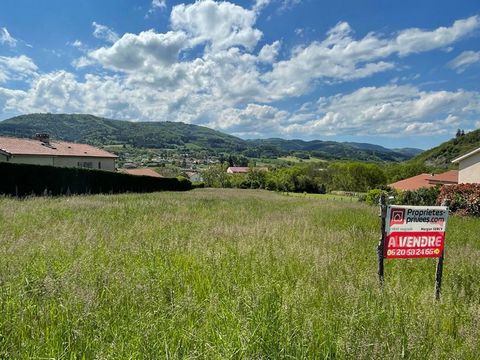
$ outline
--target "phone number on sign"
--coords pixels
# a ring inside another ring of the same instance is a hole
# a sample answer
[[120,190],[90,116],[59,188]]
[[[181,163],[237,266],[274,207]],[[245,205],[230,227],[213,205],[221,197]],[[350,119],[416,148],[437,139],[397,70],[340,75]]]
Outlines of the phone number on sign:
[[387,252],[387,256],[423,256],[436,255],[440,254],[440,249],[436,248],[435,249],[429,248],[426,249],[424,248],[420,249],[388,249]]

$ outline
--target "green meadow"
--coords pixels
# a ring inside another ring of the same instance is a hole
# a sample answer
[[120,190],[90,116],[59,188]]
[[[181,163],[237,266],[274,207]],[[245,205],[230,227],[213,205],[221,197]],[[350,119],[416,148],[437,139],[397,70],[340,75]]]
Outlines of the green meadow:
[[440,303],[434,301],[435,259],[386,261],[384,290],[378,288],[376,248],[379,236],[378,209],[357,202],[341,201],[327,197],[287,196],[271,192],[250,190],[199,189],[191,192],[17,199],[0,198],[0,359],[423,359],[479,359],[480,350],[480,219],[452,217],[448,221],[443,289]]

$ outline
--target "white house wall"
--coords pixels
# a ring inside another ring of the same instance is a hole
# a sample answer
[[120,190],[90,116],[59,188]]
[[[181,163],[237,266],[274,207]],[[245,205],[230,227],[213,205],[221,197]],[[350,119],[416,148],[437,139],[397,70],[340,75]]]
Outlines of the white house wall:
[[20,164],[41,165],[45,165],[54,166],[53,157],[51,156],[35,156],[25,155],[27,156],[21,155],[12,155],[7,162]]
[[83,157],[69,157],[63,156],[65,157],[55,157],[54,162],[54,166],[63,167],[83,167],[100,170],[113,171],[115,170],[115,160],[112,158],[105,158]]
[[0,153],[0,162],[8,162],[21,164],[44,165],[62,167],[85,167],[93,169],[99,169],[109,171],[115,171],[115,159],[113,158],[80,157],[54,156],[45,156],[23,155],[17,155],[11,156],[7,161],[7,157]]
[[459,162],[459,183],[480,183],[480,153],[477,153]]

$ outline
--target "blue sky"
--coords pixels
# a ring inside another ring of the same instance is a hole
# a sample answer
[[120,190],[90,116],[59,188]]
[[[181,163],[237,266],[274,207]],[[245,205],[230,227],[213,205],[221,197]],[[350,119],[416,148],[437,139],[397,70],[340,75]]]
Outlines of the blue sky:
[[369,142],[391,147],[411,147],[430,148],[452,137],[458,128],[469,131],[480,127],[480,4],[476,1],[375,1],[263,0],[223,1],[123,0],[81,1],[59,0],[2,0],[0,7],[0,119],[31,112],[82,113],[134,121],[180,121],[206,126],[245,138],[274,137]]

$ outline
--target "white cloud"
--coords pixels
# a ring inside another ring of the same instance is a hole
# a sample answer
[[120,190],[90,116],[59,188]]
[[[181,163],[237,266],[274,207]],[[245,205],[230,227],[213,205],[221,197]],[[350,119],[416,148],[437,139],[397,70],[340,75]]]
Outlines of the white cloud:
[[119,38],[118,34],[116,33],[108,27],[104,25],[100,24],[96,22],[93,22],[92,25],[94,28],[93,36],[98,39],[104,40],[111,43],[115,43]]
[[[88,46],[82,42],[83,41],[76,39],[78,40],[76,40],[72,42],[67,42],[66,45],[73,47],[80,51],[84,53],[87,53],[89,50]],[[74,62],[76,62],[75,60]]]
[[23,55],[16,57],[10,57],[0,56],[0,83],[4,82],[8,80],[24,80],[29,79],[36,75],[38,69],[34,62],[28,56]]
[[88,57],[83,56],[79,58],[72,61],[71,65],[75,68],[78,69],[93,65],[95,64],[95,61],[92,59]]
[[301,112],[294,114],[293,118],[301,114],[301,121],[285,127],[285,132],[296,134],[365,135],[378,135],[399,136],[408,134],[417,135],[433,135],[451,132],[459,125],[459,118],[466,122],[480,113],[480,94],[476,92],[469,92],[462,90],[452,92],[446,91],[436,91],[426,92],[412,86],[404,86],[391,85],[380,87],[365,87],[348,94],[341,94],[329,97],[324,97],[319,99],[317,108],[308,112]]
[[449,62],[448,66],[453,69],[460,73],[464,72],[468,67],[476,63],[480,63],[480,51],[477,52],[473,51],[464,51],[458,56],[450,62]]
[[11,36],[7,29],[5,27],[1,27],[3,28],[0,28],[0,44],[5,45],[12,47],[15,47],[17,43],[17,40]]
[[216,2],[212,0],[197,1],[195,3],[187,5],[182,4],[175,6],[172,10],[170,19],[171,25],[174,30],[186,32],[191,38],[193,43],[198,43],[209,42],[213,50],[225,49],[234,46],[242,46],[249,50],[254,48],[262,36],[262,32],[253,27],[256,20],[256,15],[255,11],[245,9],[240,6],[227,2]]
[[144,70],[156,65],[168,66],[176,62],[179,53],[187,44],[187,36],[182,32],[168,32],[164,34],[159,34],[151,30],[139,33],[138,35],[127,33],[110,47],[103,47],[94,51],[89,54],[90,58],[96,60],[105,67],[120,71],[130,71]]
[[340,22],[327,33],[327,38],[320,42],[314,42],[307,46],[294,50],[290,59],[275,63],[272,71],[264,75],[265,80],[271,83],[273,89],[282,89],[275,94],[274,98],[281,98],[285,96],[297,96],[305,93],[311,89],[312,82],[317,79],[331,79],[337,81],[345,81],[368,77],[376,73],[392,69],[396,66],[392,61],[382,61],[394,55],[405,56],[412,53],[427,51],[447,46],[470,34],[480,28],[480,17],[474,16],[466,19],[455,21],[451,27],[441,27],[432,31],[428,31],[416,29],[407,29],[390,38],[381,37],[373,32],[358,40],[353,38],[353,31],[348,23]]
[[[29,112],[85,112],[103,116],[122,119],[158,121],[162,120],[181,121],[205,125],[245,137],[272,136],[303,137],[317,138],[329,135],[370,135],[374,134],[387,136],[418,135],[430,136],[438,134],[453,133],[460,125],[467,128],[480,117],[480,93],[461,90],[453,91],[423,91],[413,86],[390,85],[379,87],[365,87],[348,94],[340,94],[321,98],[315,103],[300,105],[297,110],[290,112],[269,105],[253,102],[240,106],[234,101],[237,97],[252,98],[250,86],[242,84],[243,79],[234,73],[239,88],[229,89],[230,83],[212,85],[205,73],[215,77],[221,75],[213,71],[218,63],[210,59],[183,69],[179,81],[185,86],[168,88],[154,87],[119,76],[104,76],[88,75],[80,82],[73,74],[62,71],[37,76],[27,91],[15,91],[0,88],[0,103],[6,111]],[[233,66],[226,61],[223,69],[218,72],[228,72]],[[224,57],[234,56],[225,52]]]
[[303,1],[301,0],[282,0],[280,9],[281,11],[285,11],[290,9],[299,4]]
[[151,8],[152,7],[154,9],[162,9],[166,8],[166,0],[152,0]]
[[145,16],[145,18],[148,18],[158,10],[164,10],[168,7],[167,6],[166,0],[152,0],[150,7]]
[[260,13],[264,8],[268,6],[272,3],[277,3],[279,6],[277,10],[277,11],[281,13],[287,11],[291,9],[302,2],[302,0],[256,0],[253,9],[255,12]]
[[82,48],[84,46],[82,42],[79,40],[75,40],[71,45],[77,48]]
[[265,134],[273,134],[281,132],[281,125],[285,123],[289,115],[289,112],[270,106],[251,103],[243,108],[231,108],[223,110],[215,120],[206,125],[221,130],[225,130],[238,136],[247,136],[245,137],[262,136]]
[[395,39],[392,48],[402,56],[414,53],[427,51],[447,46],[471,34],[480,28],[480,16],[476,15],[468,18],[455,21],[451,27],[440,27],[432,31],[428,31],[414,28],[401,31]]
[[273,43],[264,45],[260,51],[258,57],[260,61],[268,63],[274,63],[278,55],[281,45],[280,41],[276,41]]
[[270,4],[272,0],[256,0],[254,5],[253,7],[253,11],[257,12],[257,13],[264,9],[266,7]]

